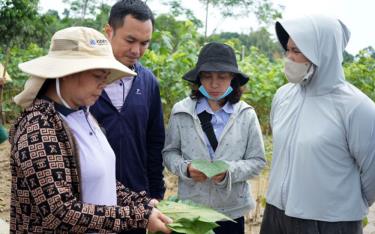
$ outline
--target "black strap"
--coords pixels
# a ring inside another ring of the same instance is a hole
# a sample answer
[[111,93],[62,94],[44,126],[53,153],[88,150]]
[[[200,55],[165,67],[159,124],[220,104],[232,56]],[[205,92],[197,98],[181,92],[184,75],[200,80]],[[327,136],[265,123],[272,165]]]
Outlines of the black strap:
[[205,111],[201,112],[203,113],[198,114],[198,116],[200,120],[202,128],[206,135],[214,151],[216,150],[218,143],[213,127],[211,122],[212,116],[211,114]]

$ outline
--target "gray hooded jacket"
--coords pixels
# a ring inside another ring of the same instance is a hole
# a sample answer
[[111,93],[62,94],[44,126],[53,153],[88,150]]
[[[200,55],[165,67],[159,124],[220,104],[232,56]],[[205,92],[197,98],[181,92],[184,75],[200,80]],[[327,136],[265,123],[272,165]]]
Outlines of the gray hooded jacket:
[[254,203],[251,197],[250,187],[247,181],[260,173],[261,169],[265,166],[264,149],[262,135],[256,114],[253,108],[241,100],[233,106],[234,110],[229,119],[218,141],[218,146],[215,152],[215,159],[219,160],[223,160],[230,165],[226,178],[219,185],[209,179],[203,182],[196,182],[187,176],[187,166],[193,159],[205,159],[210,160],[209,154],[199,119],[195,111],[196,101],[188,97],[174,105],[166,133],[165,147],[162,152],[165,166],[174,174],[179,177],[178,188],[178,197],[183,200],[190,200],[200,204],[206,205],[235,219],[240,217],[254,207]]
[[273,157],[267,202],[285,211],[286,215],[299,218],[334,222],[360,220],[367,214],[368,208],[374,201],[375,197],[375,104],[358,89],[345,81],[342,65],[344,49],[351,35],[345,25],[338,20],[322,16],[312,16],[295,20],[275,24],[279,40],[285,49],[288,33],[300,50],[316,67],[315,73],[308,84],[286,84],[277,91],[273,101],[271,113],[271,124],[273,132]]

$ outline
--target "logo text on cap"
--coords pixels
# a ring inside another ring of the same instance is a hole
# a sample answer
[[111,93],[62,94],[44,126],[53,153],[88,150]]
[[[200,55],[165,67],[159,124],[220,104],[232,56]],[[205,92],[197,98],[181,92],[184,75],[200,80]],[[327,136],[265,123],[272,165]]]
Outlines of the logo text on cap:
[[109,42],[105,39],[92,39],[89,41],[89,45],[93,47],[98,45],[99,46],[107,45],[108,43]]

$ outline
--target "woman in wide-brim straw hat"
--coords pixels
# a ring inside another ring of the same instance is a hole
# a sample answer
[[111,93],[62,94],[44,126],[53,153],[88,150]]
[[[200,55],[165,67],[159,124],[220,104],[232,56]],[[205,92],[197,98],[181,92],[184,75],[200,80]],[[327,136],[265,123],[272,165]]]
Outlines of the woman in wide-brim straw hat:
[[114,58],[110,44],[102,34],[91,28],[79,27],[72,27],[56,32],[53,37],[48,55],[20,64],[19,69],[32,76],[26,82],[24,90],[14,98],[15,102],[25,109],[13,125],[10,132],[12,184],[11,195],[11,210],[10,231],[26,233],[73,232],[117,232],[134,228],[147,228],[151,231],[169,231],[165,224],[171,220],[152,206],[153,202],[144,192],[138,193],[132,192],[115,180],[115,155],[98,124],[88,110],[90,105],[94,104],[106,84],[124,76],[135,75],[133,71],[124,66]]
[[[191,95],[174,105],[168,126],[163,154],[164,163],[169,170],[179,177],[178,192],[179,199],[187,199],[211,207],[235,220],[237,222],[224,221],[219,223],[220,227],[214,229],[214,233],[244,234],[244,215],[254,208],[254,204],[247,181],[260,173],[265,164],[264,149],[260,127],[254,109],[240,99],[242,92],[241,86],[245,85],[249,78],[238,69],[235,53],[231,47],[220,43],[213,42],[204,46],[200,52],[195,68],[185,74],[184,79],[194,84]],[[191,162],[197,159],[204,159],[208,161],[223,160],[229,165],[229,169],[210,178],[200,171],[192,166]]]

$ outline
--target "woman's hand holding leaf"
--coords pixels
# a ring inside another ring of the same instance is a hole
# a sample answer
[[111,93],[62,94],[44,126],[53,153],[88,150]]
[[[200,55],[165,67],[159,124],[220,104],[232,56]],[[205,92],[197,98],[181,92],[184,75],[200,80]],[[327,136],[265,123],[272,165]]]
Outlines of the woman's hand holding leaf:
[[195,168],[190,164],[189,164],[187,169],[188,171],[188,173],[193,180],[197,182],[204,182],[208,177],[203,173],[199,170]]
[[157,232],[167,233],[168,234],[172,232],[170,228],[168,228],[166,224],[169,224],[173,222],[173,220],[159,211],[157,208],[153,208],[152,211],[151,215],[149,217],[149,222],[147,226],[147,230],[152,233]]
[[224,172],[220,173],[212,177],[212,180],[217,184],[224,180],[225,177],[227,172]]
[[148,204],[149,206],[156,207],[159,202],[157,199],[153,198],[153,200],[152,198]]

